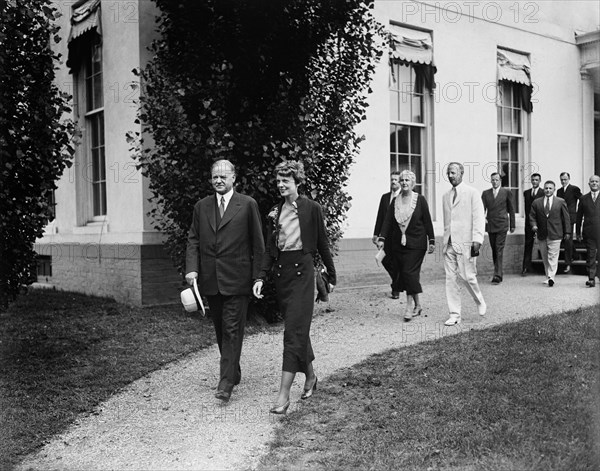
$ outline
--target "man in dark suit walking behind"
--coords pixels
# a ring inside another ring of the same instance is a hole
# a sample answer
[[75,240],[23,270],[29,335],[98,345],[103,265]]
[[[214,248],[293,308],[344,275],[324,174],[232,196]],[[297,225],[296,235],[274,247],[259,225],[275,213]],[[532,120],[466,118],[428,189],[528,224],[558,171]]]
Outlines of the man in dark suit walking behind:
[[197,277],[200,293],[207,298],[221,355],[220,364],[220,379],[215,397],[224,401],[229,401],[234,386],[241,381],[240,359],[249,298],[252,292],[253,280],[258,277],[264,249],[261,220],[258,205],[253,198],[235,192],[233,188],[236,177],[234,165],[227,160],[218,160],[213,165],[211,171],[212,185],[217,193],[199,200],[194,207],[193,220],[189,231],[186,256],[186,281],[191,284]]
[[[562,187],[558,189],[556,195],[560,198],[564,199],[567,205],[572,226],[575,224],[576,220],[578,202],[582,194],[582,193],[579,187],[570,184],[570,174],[566,172],[562,172],[560,175],[560,179]],[[564,273],[570,273],[573,254],[573,239],[569,238],[564,240],[565,266]],[[571,234],[573,231],[573,227],[571,227]]]
[[544,183],[544,198],[538,198],[533,202],[530,214],[530,221],[533,231],[537,236],[547,278],[545,282],[550,287],[554,286],[555,282],[554,278],[556,274],[561,241],[566,240],[571,237],[572,226],[570,222],[567,206],[564,200],[554,195],[555,185],[551,180]]
[[[595,287],[595,279],[597,271],[597,263],[600,263],[599,249],[600,237],[600,200],[599,196],[600,190],[600,176],[594,174],[589,180],[590,192],[581,197],[577,214],[576,227],[576,232],[578,240],[583,240],[585,244],[587,253],[586,262],[588,274],[588,280],[585,284],[589,287]],[[583,233],[582,230],[582,222],[583,224]]]
[[[391,173],[390,180],[390,187],[391,191],[382,195],[380,202],[376,220],[372,242],[377,245],[385,218],[386,215],[391,203],[400,191],[400,171],[395,171]],[[391,285],[392,292],[391,296],[394,300],[399,298],[398,275],[393,261],[393,257],[390,254],[385,256],[381,263],[390,276],[392,282]]]
[[544,192],[539,186],[541,182],[541,175],[538,173],[533,173],[530,178],[532,188],[523,192],[524,200],[524,210],[525,220],[524,224],[525,228],[525,238],[522,269],[522,275],[524,276],[532,270],[531,259],[532,261],[532,252],[534,244],[534,236],[529,219],[532,203],[536,199],[544,196]]
[[491,182],[492,188],[485,190],[482,194],[482,199],[486,216],[486,230],[488,234],[492,252],[494,267],[494,274],[492,280],[492,284],[498,284],[502,282],[503,278],[503,253],[507,235],[507,231],[514,232],[515,228],[515,213],[512,195],[510,191],[501,186],[501,178],[499,173],[496,172],[491,175]]

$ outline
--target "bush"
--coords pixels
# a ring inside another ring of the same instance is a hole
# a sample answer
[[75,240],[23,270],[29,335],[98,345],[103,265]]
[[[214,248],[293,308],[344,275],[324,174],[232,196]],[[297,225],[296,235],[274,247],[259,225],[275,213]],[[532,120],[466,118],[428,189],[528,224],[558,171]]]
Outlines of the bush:
[[[303,160],[307,172],[306,193],[322,205],[326,216],[329,236],[335,253],[351,198],[345,191],[349,170],[362,139],[353,129],[364,117],[366,105],[365,97],[375,65],[381,53],[377,40],[382,28],[371,16],[369,5],[357,0],[340,1],[290,0],[273,2],[189,0],[175,3],[164,0],[155,0],[162,13],[157,22],[161,37],[152,44],[153,60],[140,72],[143,86],[139,116],[145,133],[153,139],[150,147],[140,135],[129,133],[128,138],[143,174],[150,179],[155,227],[167,236],[166,247],[180,273],[184,270],[186,240],[194,203],[211,192],[210,167],[215,159],[226,158],[234,162],[238,168],[237,190],[255,198],[264,217],[279,198],[271,171],[283,159]],[[261,303],[263,313],[272,312],[272,303]]]

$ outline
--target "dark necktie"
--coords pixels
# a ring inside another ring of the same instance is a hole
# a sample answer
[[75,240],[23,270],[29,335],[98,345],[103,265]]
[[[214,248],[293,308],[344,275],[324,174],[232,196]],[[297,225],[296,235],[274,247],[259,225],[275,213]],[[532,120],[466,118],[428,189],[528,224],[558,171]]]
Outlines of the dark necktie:
[[548,216],[550,211],[549,198],[546,198],[545,208],[545,212],[546,216]]
[[223,195],[221,198],[220,206],[219,204],[219,209],[220,217],[222,218],[225,211],[225,203]]

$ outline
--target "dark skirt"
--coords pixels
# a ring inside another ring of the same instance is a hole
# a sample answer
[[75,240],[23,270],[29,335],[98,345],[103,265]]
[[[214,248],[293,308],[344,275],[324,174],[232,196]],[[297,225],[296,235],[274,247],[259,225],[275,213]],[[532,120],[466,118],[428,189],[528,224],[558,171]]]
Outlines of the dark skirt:
[[398,276],[398,291],[405,291],[409,295],[422,293],[422,288],[420,282],[420,276],[421,266],[426,253],[426,249],[411,249],[401,245],[394,247],[393,254]]
[[314,271],[313,258],[310,253],[304,254],[302,250],[279,252],[279,258],[274,262],[273,273],[279,307],[284,320],[284,341],[282,370],[294,373],[301,372],[306,374],[308,366],[314,359],[310,338],[310,328],[312,320],[314,303]]

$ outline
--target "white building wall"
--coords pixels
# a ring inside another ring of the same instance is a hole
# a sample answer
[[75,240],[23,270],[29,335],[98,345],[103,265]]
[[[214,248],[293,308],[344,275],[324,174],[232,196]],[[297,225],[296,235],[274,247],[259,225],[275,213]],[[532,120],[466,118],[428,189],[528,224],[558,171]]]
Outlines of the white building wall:
[[[528,188],[528,175],[534,171],[541,173],[543,180],[552,179],[558,184],[560,171],[570,171],[573,184],[585,189],[589,170],[593,165],[593,155],[584,147],[582,133],[584,126],[589,126],[594,114],[583,112],[584,85],[579,74],[580,61],[574,35],[575,31],[592,31],[598,28],[600,8],[597,2],[417,2],[376,0],[374,14],[381,23],[387,25],[392,21],[432,31],[434,62],[437,67],[434,112],[434,168],[427,170],[435,173],[434,201],[429,201],[434,213],[436,233],[441,234],[441,196],[450,187],[445,179],[445,165],[454,159],[467,164],[465,180],[481,191],[489,187],[489,174],[495,170],[497,154],[495,90],[496,76],[496,50],[498,46],[510,48],[530,54],[532,63],[531,75],[534,86],[533,102],[534,110],[531,116],[531,162],[524,162],[523,177]],[[346,224],[345,239],[371,238],[380,195],[389,190],[389,111],[387,58],[384,54],[375,75],[366,119],[358,130],[367,137],[361,146],[361,153],[351,170],[348,190],[353,199]]]

